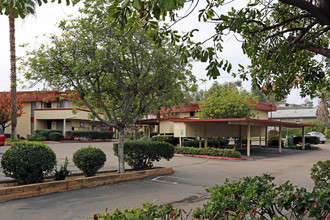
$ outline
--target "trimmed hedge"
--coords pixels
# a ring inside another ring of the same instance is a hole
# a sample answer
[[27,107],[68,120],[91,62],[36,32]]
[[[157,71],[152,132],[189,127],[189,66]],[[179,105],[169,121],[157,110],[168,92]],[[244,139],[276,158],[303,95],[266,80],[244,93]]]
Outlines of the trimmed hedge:
[[1,165],[3,169],[3,173],[8,177],[14,178],[19,184],[30,184],[34,183],[43,182],[44,178],[53,171],[56,164],[56,156],[53,150],[49,146],[39,143],[23,142],[19,142],[10,147],[2,156]]
[[[319,137],[311,136],[305,136],[305,143],[308,144],[319,144],[320,142],[320,141]],[[294,136],[293,141],[295,145],[303,143],[302,142],[302,137],[300,136],[296,136],[298,137],[295,137]]]
[[45,141],[48,139],[46,137],[38,135],[31,135],[33,136],[28,136],[27,139],[29,141]]
[[241,158],[241,153],[237,151],[234,149],[226,149],[208,148],[204,148],[186,147],[176,147],[175,149],[175,153],[182,154],[204,155],[213,156],[227,157],[236,158]]
[[[279,146],[279,137],[277,136],[270,136],[268,139],[268,146]],[[284,144],[283,140],[281,140],[281,141],[281,145],[283,148]]]
[[[153,167],[153,162],[158,161],[162,159],[170,160],[174,155],[174,146],[166,142],[152,141],[129,141],[124,143],[124,158],[125,162],[127,162],[129,166],[136,170],[140,170],[147,169]],[[115,156],[118,156],[118,143],[115,143],[113,147]]]
[[46,137],[47,140],[50,140],[50,134],[53,133],[62,133],[62,131],[60,130],[44,129],[40,129],[42,130],[35,130],[35,136],[42,136]]
[[153,141],[166,142],[171,144],[175,146],[178,144],[179,144],[179,138],[174,137],[174,135],[161,135],[157,136],[154,136],[149,140]]
[[[195,140],[193,141],[185,141],[181,144],[185,147],[192,147],[199,148],[199,140]],[[218,144],[218,139],[217,139],[211,138],[213,139],[208,139],[208,147],[217,148],[219,147]],[[228,145],[229,141],[228,139],[223,138],[219,138],[220,143],[220,147],[223,147]],[[202,140],[202,147],[204,147],[204,140]]]
[[114,132],[104,131],[66,131],[65,136],[65,138],[69,140],[80,139],[89,139],[87,140],[101,139],[105,140],[108,139],[112,139],[114,134]]
[[64,140],[64,137],[62,133],[54,132],[49,135],[49,140],[54,141],[59,141]]

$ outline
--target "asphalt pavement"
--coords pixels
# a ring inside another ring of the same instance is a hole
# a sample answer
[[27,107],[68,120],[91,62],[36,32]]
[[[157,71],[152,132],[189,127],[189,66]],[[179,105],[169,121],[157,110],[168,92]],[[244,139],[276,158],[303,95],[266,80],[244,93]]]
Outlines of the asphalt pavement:
[[[250,157],[244,161],[234,161],[199,158],[183,157],[176,156],[169,161],[164,160],[157,162],[154,166],[170,167],[174,168],[174,174],[167,176],[154,176],[141,180],[114,184],[59,193],[29,198],[21,199],[0,203],[1,220],[30,219],[83,219],[90,217],[95,213],[105,212],[105,210],[112,211],[117,208],[141,207],[144,202],[151,202],[155,200],[157,204],[173,203],[175,206],[189,211],[206,203],[209,197],[205,190],[218,184],[222,184],[226,178],[233,180],[240,180],[245,176],[253,176],[269,173],[276,178],[274,182],[279,184],[289,180],[294,184],[311,190],[314,184],[310,178],[310,169],[314,163],[320,160],[326,160],[330,158],[330,143],[319,145],[323,150],[291,150],[283,149],[283,153],[278,153],[277,148],[252,148]],[[102,148],[107,156],[107,162],[102,170],[115,170],[117,166],[117,159],[113,154],[112,143],[60,143],[49,144],[56,153],[59,165],[63,164],[66,156],[70,162],[69,168],[74,172],[80,172],[72,163],[72,154],[81,147],[90,145]],[[0,147],[0,156],[5,150],[9,147]],[[1,172],[0,179],[6,179]]]

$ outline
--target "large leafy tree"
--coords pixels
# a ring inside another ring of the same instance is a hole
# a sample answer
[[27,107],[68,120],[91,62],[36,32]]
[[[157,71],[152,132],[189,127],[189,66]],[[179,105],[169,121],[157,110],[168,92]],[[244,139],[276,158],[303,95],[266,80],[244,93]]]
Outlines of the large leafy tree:
[[[0,126],[2,127],[2,131],[5,132],[5,128],[9,127],[11,124],[12,119],[11,104],[12,104],[11,99],[11,95],[8,91],[8,93],[1,93],[0,96]],[[16,110],[17,108],[16,115],[17,117],[21,116],[23,113],[23,107],[24,107],[21,101],[22,100],[16,100]]]
[[[39,1],[41,0],[0,0],[0,15],[4,14],[8,16],[9,22],[9,30],[10,52],[10,69],[11,75],[10,73],[11,89],[11,114],[12,112],[11,121],[11,138],[15,140],[17,137],[16,127],[17,125],[17,116],[16,112],[18,111],[16,103],[16,89],[17,85],[16,66],[16,56],[15,33],[15,18],[19,17],[23,19],[29,14],[35,14],[35,7],[37,3],[40,7],[43,3],[47,3],[47,0]],[[71,0],[66,0],[68,6]],[[59,0],[60,4],[61,0]]]
[[130,33],[128,29],[120,29],[116,26],[112,26],[112,20],[107,11],[107,1],[90,2],[85,2],[84,17],[73,20],[62,21],[59,26],[62,31],[61,36],[50,35],[51,42],[46,45],[42,45],[37,49],[28,53],[23,65],[26,66],[26,79],[37,81],[46,81],[51,87],[73,89],[80,95],[81,104],[87,106],[92,112],[91,117],[95,118],[107,125],[115,127],[119,133],[118,156],[119,172],[124,172],[124,140],[128,130],[139,119],[151,109],[155,109],[161,105],[167,105],[179,103],[185,92],[194,86],[195,78],[191,73],[188,65],[180,63],[176,48],[168,43],[168,39],[163,39],[159,46],[155,46],[148,37],[152,33],[143,31],[141,27]]
[[206,94],[206,99],[201,102],[200,107],[200,117],[206,119],[229,118],[249,118],[253,116],[252,110],[254,109],[254,105],[251,101],[250,96],[246,91],[240,90],[236,87],[234,83],[221,85],[216,82],[209,90]]
[[[300,88],[302,97],[324,97],[324,91],[330,91],[330,50],[329,46],[330,40],[330,4],[328,0],[253,0],[240,9],[232,8],[226,15],[221,12],[221,7],[232,2],[223,0],[206,1],[206,7],[200,10],[199,17],[200,21],[215,23],[215,35],[206,37],[206,41],[191,44],[191,37],[196,30],[195,29],[183,36],[188,45],[182,44],[181,49],[182,60],[186,60],[190,57],[209,63],[207,70],[207,75],[214,78],[219,77],[221,69],[230,72],[232,68],[230,62],[217,56],[222,52],[223,36],[231,33],[238,36],[242,42],[242,51],[251,59],[251,63],[248,67],[240,66],[239,76],[246,81],[250,75],[254,90],[260,90],[267,95],[273,94],[278,101],[290,93],[292,88]],[[120,7],[114,7],[114,14],[119,24],[125,24],[128,20],[130,25],[134,20],[142,18],[151,22],[149,28],[153,28],[153,20],[160,20],[168,15],[173,21],[177,22],[183,19],[176,14],[177,10],[186,7],[189,1],[195,7],[189,7],[188,11],[195,10],[197,4],[201,1],[175,0],[152,0],[147,1],[137,0],[123,0]],[[322,98],[318,110],[319,114],[325,119],[329,116],[325,100]],[[178,41],[178,34],[165,28],[154,38],[160,38],[165,35],[171,34],[173,41]],[[208,40],[213,41],[213,47],[202,46]],[[133,11],[138,11],[138,18]],[[119,5],[118,0],[114,5]]]
[[[221,70],[228,71],[232,69],[230,64],[227,60],[218,58],[222,48],[223,36],[232,33],[239,36],[243,42],[242,47],[243,51],[251,60],[251,65],[241,69],[240,76],[243,80],[251,76],[254,87],[260,89],[267,94],[275,94],[278,100],[284,98],[292,88],[300,88],[302,96],[315,96],[319,90],[330,90],[330,80],[329,64],[330,52],[329,45],[330,3],[326,0],[278,0],[255,0],[251,1],[241,9],[232,8],[226,15],[221,12],[222,6],[233,2],[222,0],[206,1],[206,6],[200,10],[199,21],[215,23],[215,34],[204,38],[214,42],[214,47],[202,47],[205,41],[187,45],[182,45],[181,49],[182,59],[186,60],[188,56],[209,63],[207,75],[214,78],[219,76]],[[134,20],[141,19],[149,21],[149,29],[155,26],[153,22],[168,16],[176,23],[185,18],[177,15],[179,9],[188,8],[187,16],[191,10],[196,10],[196,5],[201,1],[175,0],[122,0],[114,3],[112,8],[119,24],[132,25]],[[174,41],[178,40],[177,33],[161,27],[156,39],[169,34],[173,36]],[[191,37],[196,30],[195,29],[183,36],[183,40],[191,43]],[[190,8],[187,3],[193,4]]]

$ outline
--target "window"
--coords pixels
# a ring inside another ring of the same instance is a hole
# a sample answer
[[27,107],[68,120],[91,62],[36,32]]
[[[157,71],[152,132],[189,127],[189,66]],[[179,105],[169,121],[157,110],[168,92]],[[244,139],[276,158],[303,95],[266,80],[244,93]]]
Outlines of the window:
[[195,112],[190,112],[190,117],[191,117],[195,116]]
[[84,122],[80,122],[80,127],[84,128],[85,127]]
[[32,118],[34,115],[34,109],[42,108],[41,107],[41,103],[39,102],[31,102],[31,114]]
[[57,102],[57,108],[69,108],[69,101],[59,101],[61,102]]

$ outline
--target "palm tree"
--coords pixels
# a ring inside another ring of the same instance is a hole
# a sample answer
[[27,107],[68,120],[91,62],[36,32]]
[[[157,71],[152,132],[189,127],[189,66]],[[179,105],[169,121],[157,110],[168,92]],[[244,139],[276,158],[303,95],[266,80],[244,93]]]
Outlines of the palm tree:
[[[16,56],[15,33],[15,18],[20,17],[24,19],[28,14],[35,14],[35,7],[37,2],[39,6],[42,4],[42,1],[34,0],[5,0],[7,1],[0,0],[0,14],[4,14],[8,16],[9,20],[9,30],[10,52],[10,58],[11,72],[10,76],[11,80],[11,110],[12,114],[11,127],[11,139],[16,140],[17,138],[16,130],[17,122],[16,92],[17,82],[16,77]],[[69,1],[66,1],[67,5],[69,4]],[[60,4],[61,1],[62,0],[58,0]]]
[[17,134],[16,130],[17,124],[17,112],[16,89],[17,85],[16,74],[16,55],[15,32],[15,18],[19,16],[23,18],[28,14],[35,14],[35,2],[28,0],[29,1],[15,0],[11,0],[9,3],[9,12],[8,16],[9,20],[9,30],[10,52],[10,64],[11,66],[10,71],[11,71],[10,75],[11,83],[11,112],[12,116],[11,123],[11,140],[17,140]]

